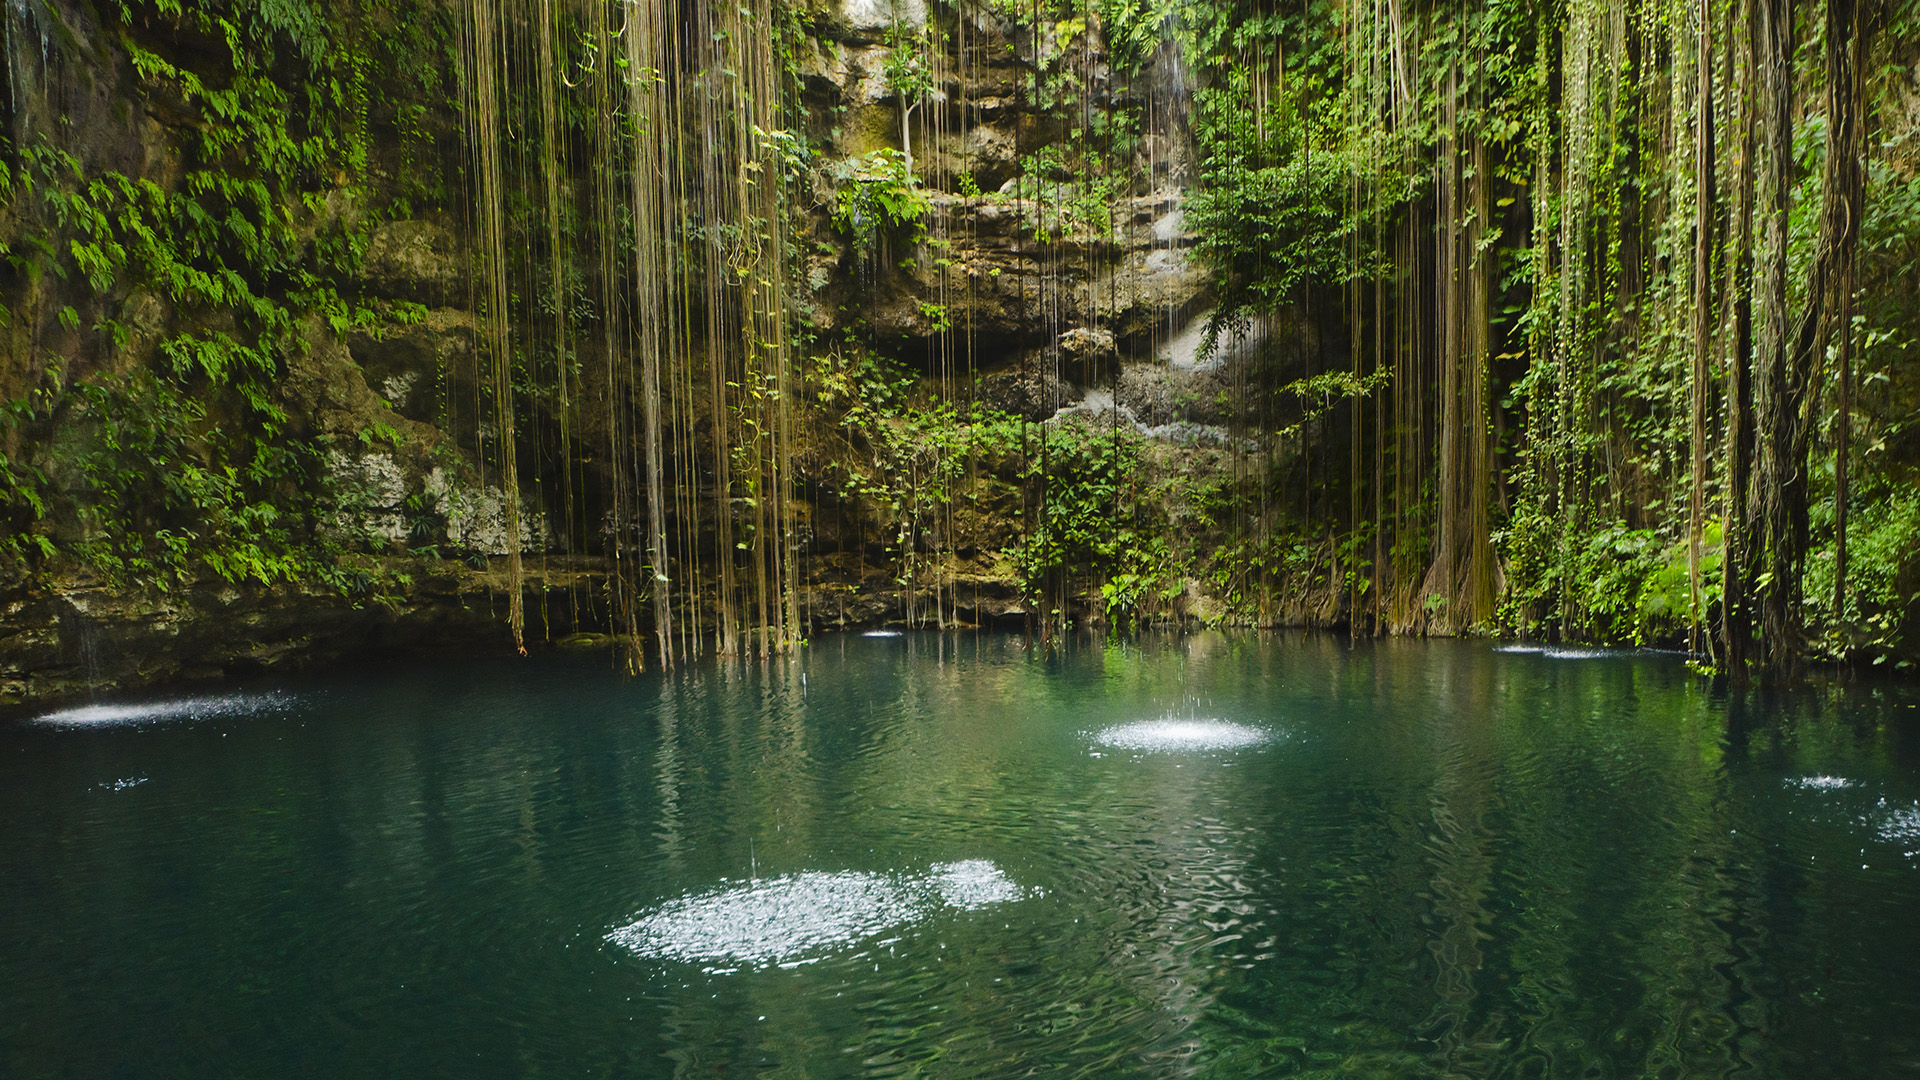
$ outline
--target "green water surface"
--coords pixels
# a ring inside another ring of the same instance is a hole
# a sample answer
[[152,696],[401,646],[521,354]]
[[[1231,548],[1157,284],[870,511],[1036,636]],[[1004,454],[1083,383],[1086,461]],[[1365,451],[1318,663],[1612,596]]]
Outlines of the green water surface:
[[1729,697],[1664,656],[1507,654],[1482,644],[1210,634],[1036,651],[1018,636],[930,635],[819,638],[795,660],[619,678],[602,659],[509,660],[253,686],[171,702],[104,702],[75,714],[0,724],[0,1077],[1640,1077],[1887,1077],[1920,1074],[1920,700],[1896,687]]

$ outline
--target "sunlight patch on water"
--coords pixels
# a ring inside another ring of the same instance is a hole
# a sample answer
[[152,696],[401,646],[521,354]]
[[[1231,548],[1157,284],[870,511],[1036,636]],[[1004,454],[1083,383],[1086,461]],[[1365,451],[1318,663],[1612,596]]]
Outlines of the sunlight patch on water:
[[1905,854],[1910,858],[1920,855],[1920,830],[1920,802],[1908,807],[1891,807],[1883,797],[1879,802],[1876,813],[1868,822],[1875,825],[1878,836],[1884,841],[1909,847]]
[[1101,744],[1115,748],[1140,751],[1182,751],[1236,749],[1257,745],[1271,739],[1271,732],[1215,719],[1182,719],[1168,718],[1117,725],[1100,731],[1094,738]]
[[287,706],[293,700],[285,694],[272,693],[260,695],[238,695],[165,701],[99,704],[76,707],[36,717],[30,722],[51,727],[99,727],[130,726],[184,719],[200,719],[246,715]]
[[740,884],[670,902],[655,911],[607,934],[605,939],[641,956],[697,964],[708,974],[726,974],[745,968],[771,966],[792,967],[817,961],[825,953],[919,921],[943,906],[969,911],[1021,899],[1027,893],[988,860],[938,864],[924,877],[882,875],[859,872],[809,872]]
[[1537,643],[1515,642],[1495,646],[1492,651],[1496,653],[1509,654],[1538,655],[1549,659],[1570,660],[1597,659],[1632,655],[1635,650],[1569,646],[1560,646]]
[[991,862],[979,859],[935,865],[929,881],[947,906],[969,911],[1020,899],[1024,895],[1022,889]]
[[1854,781],[1843,777],[1827,775],[1815,775],[1786,780],[1787,786],[1808,790],[1841,790],[1856,786]]

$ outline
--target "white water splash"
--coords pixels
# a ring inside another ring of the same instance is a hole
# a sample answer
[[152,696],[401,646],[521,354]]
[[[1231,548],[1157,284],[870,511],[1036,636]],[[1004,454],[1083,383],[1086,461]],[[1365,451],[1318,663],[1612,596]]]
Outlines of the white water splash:
[[1235,749],[1262,744],[1272,737],[1270,732],[1217,719],[1183,719],[1169,717],[1161,719],[1117,725],[1098,732],[1094,737],[1100,744],[1120,749],[1140,751],[1189,751]]
[[876,629],[863,632],[861,636],[871,638],[896,638],[904,636],[903,632],[899,630]]
[[1828,775],[1815,775],[1786,780],[1787,786],[1808,790],[1830,791],[1847,789],[1856,786],[1855,782],[1847,778]]
[[1535,643],[1512,643],[1497,646],[1492,650],[1496,653],[1509,654],[1539,654],[1547,651],[1547,646]]
[[97,786],[103,790],[118,791],[129,789],[149,782],[149,777],[141,776],[120,779],[101,783]]
[[288,706],[294,699],[284,694],[270,693],[258,695],[241,695],[148,702],[98,704],[67,709],[33,718],[32,723],[55,727],[98,727],[133,726],[164,721],[248,715]]
[[745,967],[792,967],[815,962],[831,951],[919,921],[943,906],[968,911],[1022,899],[1027,893],[989,861],[971,860],[936,865],[925,877],[883,875],[860,872],[810,872],[740,884],[670,902],[655,911],[607,934],[606,940],[644,957],[698,964],[709,974],[727,974]]
[[1600,659],[1627,655],[1624,650],[1590,648],[1546,648],[1541,651],[1541,655],[1549,659],[1570,660]]

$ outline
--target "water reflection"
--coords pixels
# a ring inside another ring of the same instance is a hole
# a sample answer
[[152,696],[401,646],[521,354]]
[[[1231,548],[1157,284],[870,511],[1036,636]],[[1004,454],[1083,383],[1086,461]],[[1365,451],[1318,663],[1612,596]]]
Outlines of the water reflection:
[[626,680],[587,663],[464,668],[281,691],[285,703],[220,722],[74,732],[33,723],[0,727],[0,972],[0,1072],[8,1075],[482,1073],[602,1076],[1370,1076],[1897,1075],[1920,1058],[1920,711],[1887,687],[1726,696],[1664,656],[1581,664],[1495,655],[1486,644],[1224,635],[1065,642],[1043,651],[1011,636],[914,634],[889,642],[838,634],[783,662],[703,665]]

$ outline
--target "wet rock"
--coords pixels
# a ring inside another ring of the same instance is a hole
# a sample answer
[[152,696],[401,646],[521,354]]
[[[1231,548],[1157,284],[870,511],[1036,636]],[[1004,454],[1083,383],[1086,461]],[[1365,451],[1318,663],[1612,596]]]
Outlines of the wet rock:
[[[437,466],[423,479],[422,500],[444,523],[444,541],[457,550],[494,555],[508,555],[515,549],[515,534],[507,493],[499,487],[470,485],[448,470]],[[553,534],[544,513],[523,494],[518,515],[518,549],[524,553],[550,550],[554,545]]]
[[[478,570],[452,561],[368,560],[355,565],[375,586],[391,570],[406,571],[412,583],[403,591],[385,596],[345,594],[328,584],[230,582],[211,576],[166,590],[112,588],[85,571],[72,571],[10,601],[0,621],[0,709],[9,711],[88,694],[105,687],[130,688],[190,678],[218,678],[292,665],[306,665],[359,656],[482,649],[513,655],[506,619],[507,575],[490,566]],[[604,578],[589,564],[555,560],[524,575],[530,639],[536,642],[573,633],[565,595],[604,588]]]
[[1119,358],[1114,336],[1109,330],[1083,327],[1070,330],[1060,336],[1057,345],[1063,365],[1072,371],[1083,381],[1093,381],[1099,373],[1112,371],[1112,364]]
[[435,308],[464,301],[467,285],[459,243],[450,230],[434,222],[417,219],[390,221],[376,228],[368,244],[363,278],[371,294],[385,298],[410,301]]
[[1049,419],[1061,408],[1079,401],[1084,396],[1078,388],[1065,381],[1046,359],[1044,352],[1030,356],[1017,366],[982,376],[977,383],[976,394],[978,400],[989,407],[1037,422]]
[[1143,426],[1156,427],[1183,422],[1216,426],[1226,421],[1231,411],[1231,387],[1222,370],[1196,371],[1152,363],[1131,363],[1123,366],[1116,384],[1115,397]]
[[370,547],[379,550],[404,546],[411,536],[406,504],[412,486],[405,470],[391,453],[374,452],[355,454],[341,448],[330,448],[324,456],[327,484],[338,510],[321,525],[327,537],[356,551]]
[[860,42],[883,42],[896,27],[908,32],[916,32],[925,28],[928,20],[927,0],[837,0],[828,11],[820,25],[821,35],[847,41]]
[[399,415],[425,424],[439,420],[437,386],[444,378],[449,401],[472,401],[476,370],[475,357],[480,331],[474,316],[463,310],[442,308],[429,311],[418,323],[390,323],[376,332],[363,329],[351,331],[346,341],[351,358],[362,370],[362,379]]

